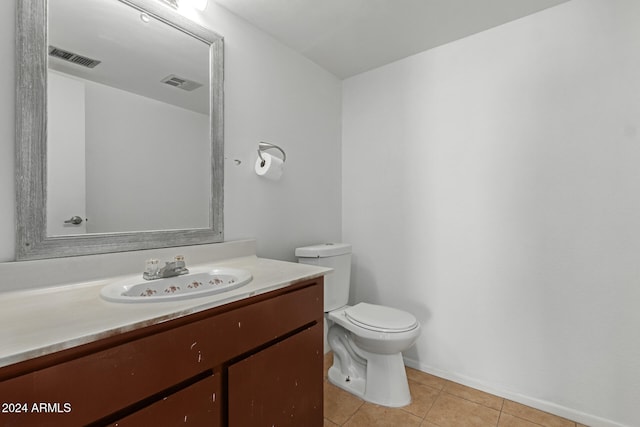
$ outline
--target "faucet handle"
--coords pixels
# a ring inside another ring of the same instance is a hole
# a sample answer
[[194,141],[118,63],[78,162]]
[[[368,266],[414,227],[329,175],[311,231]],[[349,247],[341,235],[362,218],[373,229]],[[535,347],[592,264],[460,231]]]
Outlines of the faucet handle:
[[183,255],[176,255],[174,258],[174,263],[175,267],[180,269],[182,270],[186,270],[186,266],[185,259]]
[[174,260],[173,264],[175,269],[176,274],[181,275],[190,273],[189,272],[189,271],[186,267],[185,261],[183,255],[175,255]]
[[145,270],[143,274],[143,277],[148,279],[155,278],[157,277],[159,269],[159,260],[157,259],[149,259],[145,261]]

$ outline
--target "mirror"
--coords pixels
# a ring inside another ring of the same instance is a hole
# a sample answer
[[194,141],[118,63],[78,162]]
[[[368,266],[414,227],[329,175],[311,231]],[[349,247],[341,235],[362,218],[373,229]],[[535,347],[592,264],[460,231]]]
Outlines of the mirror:
[[218,242],[223,240],[223,89],[223,41],[220,36],[195,24],[157,0],[28,0],[18,2],[17,55],[18,72],[16,128],[17,138],[17,260],[36,259]]

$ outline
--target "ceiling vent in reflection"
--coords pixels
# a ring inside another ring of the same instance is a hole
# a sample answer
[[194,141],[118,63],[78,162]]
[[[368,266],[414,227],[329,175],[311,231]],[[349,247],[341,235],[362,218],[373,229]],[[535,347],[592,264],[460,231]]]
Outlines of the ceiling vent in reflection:
[[171,6],[177,9],[179,7],[178,0],[161,0],[165,3],[166,3]]
[[72,63],[90,68],[94,68],[96,66],[101,63],[101,61],[93,59],[80,55],[58,48],[53,46],[49,46],[49,55],[53,57],[67,61]]
[[202,86],[202,84],[174,75],[170,75],[161,80],[162,84],[163,83],[182,89],[186,91],[192,91],[197,88]]

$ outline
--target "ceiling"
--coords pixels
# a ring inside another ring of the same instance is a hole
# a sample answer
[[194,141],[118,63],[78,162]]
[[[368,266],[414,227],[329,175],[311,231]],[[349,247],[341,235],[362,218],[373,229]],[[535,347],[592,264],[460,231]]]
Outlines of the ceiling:
[[[121,2],[112,0],[48,0],[48,44],[66,51],[101,61],[95,68],[88,68],[49,56],[48,65],[50,69],[106,85],[208,115],[209,111],[209,45]],[[173,75],[202,84],[190,92],[162,83],[163,79]],[[148,19],[143,21],[143,14]]]
[[346,78],[420,52],[517,19],[569,0],[214,0],[218,4],[262,30],[303,55],[340,78]]

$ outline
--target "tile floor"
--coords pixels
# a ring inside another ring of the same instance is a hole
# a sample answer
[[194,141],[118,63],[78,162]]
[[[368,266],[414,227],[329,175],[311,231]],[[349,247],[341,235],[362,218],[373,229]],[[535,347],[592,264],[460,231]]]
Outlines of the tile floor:
[[366,402],[329,383],[326,374],[332,362],[332,353],[325,355],[324,408],[324,427],[344,426],[349,427],[481,427],[489,426],[498,427],[587,427],[580,424],[480,391],[409,368],[407,372],[413,402],[404,408],[388,408]]

